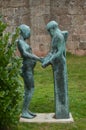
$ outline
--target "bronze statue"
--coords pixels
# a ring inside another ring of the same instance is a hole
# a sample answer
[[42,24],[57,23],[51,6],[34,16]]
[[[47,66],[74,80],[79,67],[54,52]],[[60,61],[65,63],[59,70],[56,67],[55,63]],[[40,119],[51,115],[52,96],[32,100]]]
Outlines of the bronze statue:
[[23,59],[22,74],[22,78],[23,76],[25,86],[24,87],[25,92],[24,95],[24,99],[22,113],[21,117],[25,118],[29,118],[30,119],[35,117],[37,115],[28,110],[30,103],[34,90],[34,77],[33,72],[34,74],[34,68],[36,64],[37,61],[41,61],[39,57],[33,54],[32,55],[32,50],[29,44],[26,43],[26,41],[30,36],[30,27],[24,24],[23,24],[19,26],[20,32],[20,38],[17,40],[18,48]]
[[54,80],[54,88],[55,104],[55,118],[58,119],[62,119],[69,118],[69,114],[68,97],[68,86],[67,75],[66,58],[66,41],[68,36],[68,32],[66,31],[61,31],[58,27],[58,23],[55,21],[50,21],[47,25],[47,29],[50,35],[52,40],[51,43],[51,50],[49,54],[43,59],[42,67],[44,68],[49,65],[51,65],[53,70]]

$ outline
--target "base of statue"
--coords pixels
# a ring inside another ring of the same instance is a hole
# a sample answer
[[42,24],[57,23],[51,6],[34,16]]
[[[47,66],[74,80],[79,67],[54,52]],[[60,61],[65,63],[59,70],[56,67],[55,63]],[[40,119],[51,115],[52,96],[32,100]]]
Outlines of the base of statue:
[[34,123],[73,123],[74,121],[72,116],[70,112],[70,115],[68,119],[56,119],[54,118],[55,114],[56,113],[37,113],[37,116],[36,117],[32,119],[22,118],[21,116],[20,121],[21,122]]

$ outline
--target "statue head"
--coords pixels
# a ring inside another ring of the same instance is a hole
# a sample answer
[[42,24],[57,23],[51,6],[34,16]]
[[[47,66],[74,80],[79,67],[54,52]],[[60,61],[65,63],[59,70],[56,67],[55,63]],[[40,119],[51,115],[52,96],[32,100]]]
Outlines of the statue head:
[[58,27],[58,23],[55,21],[50,21],[47,25],[46,27],[52,38],[52,36],[53,36],[55,31]]
[[30,36],[31,31],[30,33],[30,27],[24,24],[22,24],[19,26],[20,32],[20,36],[21,34],[24,39],[28,39]]

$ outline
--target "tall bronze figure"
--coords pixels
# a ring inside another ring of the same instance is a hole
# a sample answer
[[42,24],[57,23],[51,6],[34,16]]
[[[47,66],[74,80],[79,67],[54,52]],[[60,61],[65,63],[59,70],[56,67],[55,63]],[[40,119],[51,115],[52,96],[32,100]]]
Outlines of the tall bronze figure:
[[66,41],[68,36],[68,32],[66,31],[61,31],[58,27],[58,23],[55,21],[50,21],[47,25],[47,29],[50,35],[52,40],[51,43],[51,50],[49,54],[44,58],[42,65],[43,68],[44,66],[44,68],[49,65],[52,65],[53,72],[54,78],[54,87],[55,103],[55,118],[58,119],[65,119],[69,118],[69,113],[68,96],[68,86],[67,75],[66,58]]
[[34,76],[33,78],[34,68],[35,66],[37,61],[40,61],[40,58],[33,54],[32,55],[32,50],[29,44],[28,45],[26,41],[30,36],[30,27],[24,24],[23,24],[19,26],[20,32],[20,38],[17,40],[18,48],[23,59],[22,74],[22,78],[23,76],[25,86],[24,87],[25,92],[24,97],[23,108],[21,117],[25,118],[29,118],[30,119],[35,117],[36,115],[27,109],[29,109],[30,102],[34,91]]

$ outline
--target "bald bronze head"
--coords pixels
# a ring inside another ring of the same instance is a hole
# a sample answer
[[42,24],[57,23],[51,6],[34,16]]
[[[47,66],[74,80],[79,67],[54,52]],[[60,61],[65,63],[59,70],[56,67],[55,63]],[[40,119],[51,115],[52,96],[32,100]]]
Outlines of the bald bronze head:
[[55,31],[58,27],[58,23],[55,21],[51,21],[47,24],[46,28],[49,33],[50,33],[51,37],[53,36]]
[[21,24],[19,27],[20,31],[20,35],[22,35],[24,39],[28,39],[30,36],[31,32],[30,27],[24,24]]

